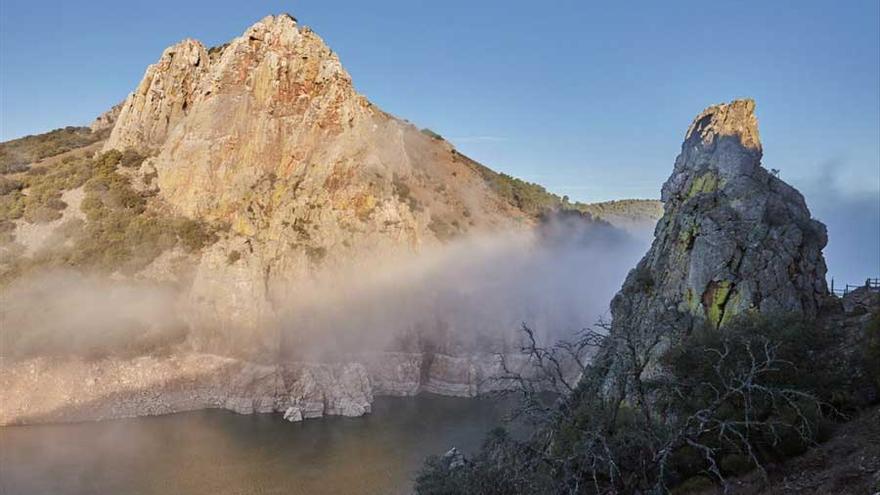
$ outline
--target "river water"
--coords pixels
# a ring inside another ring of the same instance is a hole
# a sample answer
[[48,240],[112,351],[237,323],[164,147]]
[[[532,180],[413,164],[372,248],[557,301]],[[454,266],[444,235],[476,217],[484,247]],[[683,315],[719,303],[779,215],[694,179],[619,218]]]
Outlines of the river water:
[[330,417],[289,424],[276,414],[240,415],[226,411],[210,410],[162,416],[89,423],[0,428],[0,493],[5,495],[142,494],[252,495],[261,494],[386,494],[409,493],[416,472],[428,454],[441,454],[454,445],[467,453],[478,449],[485,433],[500,422],[510,406],[492,399],[470,399],[422,395],[408,398],[376,398],[372,414],[358,418]]

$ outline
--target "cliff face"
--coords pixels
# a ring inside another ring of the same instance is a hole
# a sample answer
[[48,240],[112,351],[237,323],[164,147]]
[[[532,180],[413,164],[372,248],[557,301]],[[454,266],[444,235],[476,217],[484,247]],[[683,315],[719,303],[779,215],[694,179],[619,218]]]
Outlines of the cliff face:
[[493,192],[469,161],[457,154],[449,144],[379,110],[354,90],[351,79],[331,50],[312,30],[300,26],[288,15],[266,17],[226,45],[208,50],[197,41],[187,40],[165,50],[159,62],[149,67],[139,87],[124,103],[104,150],[132,148],[155,155],[142,164],[140,175],[149,177],[155,193],[176,213],[216,224],[223,232],[217,243],[203,251],[194,272],[190,300],[196,308],[194,325],[214,328],[246,347],[255,345],[254,330],[276,315],[277,306],[294,282],[304,280],[318,269],[361,262],[366,263],[375,256],[414,252],[470,231],[518,228],[530,225],[533,219]]
[[752,310],[764,313],[791,312],[813,319],[827,293],[825,278],[826,268],[822,252],[827,240],[825,226],[812,218],[800,193],[761,166],[762,149],[752,100],[739,100],[710,107],[695,118],[688,130],[672,174],[663,186],[664,215],[657,224],[653,243],[649,251],[630,274],[612,303],[613,334],[638,333],[640,342],[647,345],[667,337],[674,338],[703,323],[722,328],[733,316]]
[[[27,278],[28,270],[63,265],[107,274],[108,283],[134,279],[173,293],[151,312],[174,314],[173,339],[155,346],[130,338],[136,350],[93,361],[36,355],[0,364],[0,424],[154,414],[207,407],[223,407],[242,412],[282,410],[294,418],[331,414],[359,415],[369,410],[371,394],[409,395],[420,391],[471,396],[503,386],[490,380],[501,371],[493,352],[516,345],[482,338],[506,324],[473,324],[469,320],[452,329],[444,317],[454,311],[443,306],[419,319],[439,298],[427,289],[413,298],[399,296],[413,286],[432,285],[449,259],[462,260],[476,278],[493,279],[493,271],[482,273],[473,259],[488,259],[489,252],[517,271],[505,247],[542,248],[529,242],[544,235],[563,253],[571,239],[552,239],[558,223],[582,235],[580,221],[602,230],[613,228],[579,212],[535,230],[545,212],[571,207],[630,227],[655,220],[656,202],[644,201],[591,205],[571,204],[535,185],[495,172],[462,155],[441,138],[385,113],[358,94],[336,56],[314,32],[285,15],[266,17],[226,45],[208,49],[196,40],[186,40],[165,50],[157,63],[149,67],[134,93],[95,121],[93,146],[54,156],[40,164],[42,186],[57,218],[37,227],[20,213],[12,219],[13,234],[0,237],[0,276]],[[479,299],[486,314],[502,314],[465,281],[446,276],[447,284],[463,290],[447,299]],[[25,203],[24,183],[9,182],[3,199]],[[151,314],[130,324],[150,335],[161,328]],[[305,350],[314,339],[316,349],[332,348],[331,357]],[[435,250],[447,241],[473,234],[466,242]],[[344,347],[346,332],[365,335]],[[148,356],[145,349],[160,349],[162,357]],[[512,356],[527,370],[528,359]],[[492,252],[477,241],[491,240]],[[318,318],[331,312],[345,318]],[[148,298],[132,295],[137,304]],[[94,305],[106,307],[106,297]]]
[[[211,408],[230,410],[242,414],[279,412],[291,422],[328,415],[359,416],[370,412],[374,395],[409,396],[424,392],[453,396],[471,397],[505,388],[505,382],[493,380],[502,370],[495,354],[477,354],[467,357],[435,355],[429,360],[419,353],[385,353],[348,356],[346,362],[326,363],[292,363],[265,365],[209,354],[188,353],[161,357],[145,356],[134,359],[107,358],[98,360],[39,358],[3,364],[0,368],[0,425],[87,421],[165,414]],[[516,355],[507,363],[513,369],[528,373],[528,356]]]
[[189,106],[197,95],[197,86],[202,75],[206,72],[208,61],[207,51],[197,40],[185,40],[165,50],[157,63],[148,67],[144,77],[135,92],[130,95],[123,104],[116,118],[116,123],[104,149],[117,149],[133,148],[148,150],[161,146],[170,130],[185,116]]

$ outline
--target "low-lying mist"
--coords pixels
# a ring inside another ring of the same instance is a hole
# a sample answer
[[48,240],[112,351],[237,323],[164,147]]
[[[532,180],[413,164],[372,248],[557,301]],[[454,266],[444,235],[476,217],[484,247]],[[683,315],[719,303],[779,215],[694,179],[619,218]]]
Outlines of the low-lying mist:
[[432,350],[449,353],[510,351],[519,348],[522,323],[531,327],[544,341],[567,337],[606,316],[610,301],[625,277],[648,247],[650,232],[638,237],[601,223],[589,222],[574,214],[553,219],[534,231],[472,236],[414,256],[376,261],[370,268],[346,269],[323,274],[306,286],[291,291],[298,295],[281,317],[282,357],[297,359],[327,359],[331,354],[381,350],[423,351]]
[[169,346],[181,343],[186,338],[187,328],[177,308],[178,294],[174,289],[151,283],[127,281],[63,270],[40,273],[17,280],[0,292],[0,356],[13,359],[49,355],[75,355],[95,358],[109,355],[130,356],[167,350]]
[[[259,360],[333,360],[344,354],[380,351],[492,352],[518,349],[522,323],[531,326],[542,339],[564,338],[607,315],[609,302],[628,272],[647,248],[650,232],[640,237],[576,215],[550,220],[532,231],[474,235],[410,255],[378,258],[355,266],[327,268],[272,297],[277,319],[260,330],[278,347]],[[170,286],[64,271],[51,271],[17,280],[0,293],[0,356],[16,359],[45,355],[128,356],[190,348],[188,336],[220,335],[190,319],[186,294]]]

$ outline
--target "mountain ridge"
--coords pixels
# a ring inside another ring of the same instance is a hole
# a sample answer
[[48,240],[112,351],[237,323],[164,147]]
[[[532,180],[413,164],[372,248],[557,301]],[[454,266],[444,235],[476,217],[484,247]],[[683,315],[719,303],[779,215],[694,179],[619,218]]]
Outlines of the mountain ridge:
[[[287,15],[265,17],[226,44],[210,48],[188,38],[165,49],[129,97],[94,120],[88,142],[103,149],[100,155],[70,153],[3,178],[6,193],[0,201],[8,239],[2,279],[10,280],[42,266],[97,268],[114,275],[173,284],[179,288],[190,328],[190,344],[206,352],[235,352],[253,356],[276,355],[278,342],[271,331],[293,294],[325,272],[370,268],[378,260],[412,256],[466,237],[517,232],[527,234],[555,211],[574,210],[582,222],[608,226],[597,219],[613,216],[619,205],[586,206],[549,193],[542,187],[494,171],[460,153],[447,141],[379,109],[356,91],[340,61],[319,36]],[[64,200],[67,190],[78,190],[85,219],[72,218]],[[651,224],[653,202],[638,203],[637,223]],[[14,238],[34,240],[38,245],[20,247]],[[4,143],[3,151],[18,149],[19,142]],[[35,221],[39,235],[25,235]]]

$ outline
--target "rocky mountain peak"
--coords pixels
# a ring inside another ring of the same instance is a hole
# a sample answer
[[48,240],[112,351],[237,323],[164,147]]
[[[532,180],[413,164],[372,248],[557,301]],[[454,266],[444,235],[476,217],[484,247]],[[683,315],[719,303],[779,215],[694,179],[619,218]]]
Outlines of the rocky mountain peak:
[[723,326],[735,316],[748,311],[797,313],[806,317],[815,317],[827,293],[825,278],[826,269],[822,251],[827,241],[825,226],[812,218],[804,200],[799,192],[762,167],[762,152],[753,100],[738,100],[731,103],[711,106],[697,116],[689,128],[672,174],[663,187],[664,215],[658,223],[652,247],[627,279],[612,303],[613,332],[636,331],[673,336],[699,325]]
[[275,302],[289,286],[321,270],[419,250],[476,230],[501,230],[527,227],[534,219],[494,191],[484,177],[485,169],[459,154],[445,140],[381,111],[355,91],[350,77],[336,56],[318,35],[288,15],[265,16],[227,44],[207,49],[198,41],[186,40],[167,49],[147,71],[136,91],[124,103],[104,149],[135,148],[150,156],[134,174],[141,176],[163,210],[211,224],[223,232],[218,241],[201,252],[190,291],[197,307],[204,307],[204,318],[194,311],[195,326],[229,328],[229,334],[248,342],[254,340],[239,328],[260,328],[276,314]]
[[727,104],[721,104],[710,106],[697,116],[689,128],[685,138],[692,145],[702,144],[709,147],[717,140],[727,137],[735,137],[744,148],[761,152],[761,145],[758,130],[758,123],[755,114],[755,101],[750,99],[740,99]]
[[[299,27],[292,16],[284,14],[266,17],[251,26],[239,37],[226,44],[208,49],[197,40],[187,39],[167,48],[156,63],[149,66],[138,88],[124,101],[115,127],[104,149],[132,148],[149,151],[159,150],[174,128],[199,104],[232,94],[238,97],[245,93],[252,98],[248,103],[250,112],[262,109],[283,114],[295,113],[307,99],[325,96],[337,102],[352,100],[355,107],[364,105],[352,87],[350,78],[337,57],[312,30]],[[341,120],[336,116],[330,120]]]

